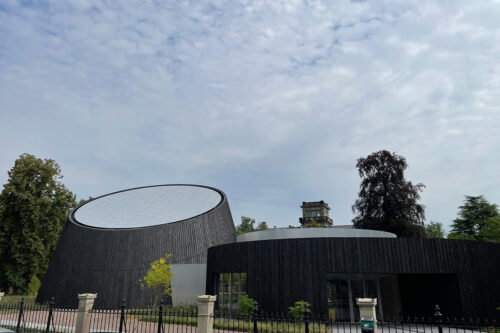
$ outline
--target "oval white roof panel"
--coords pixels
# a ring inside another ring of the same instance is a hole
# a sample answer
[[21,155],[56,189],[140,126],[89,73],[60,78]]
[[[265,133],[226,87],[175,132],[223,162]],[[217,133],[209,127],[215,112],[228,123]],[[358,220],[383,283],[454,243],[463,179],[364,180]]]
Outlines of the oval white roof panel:
[[74,219],[84,225],[101,228],[133,228],[150,226],[174,222],[187,219],[204,213],[216,207],[222,200],[222,195],[214,189],[193,185],[161,185],[133,189],[112,193],[95,199],[79,207],[74,213]]

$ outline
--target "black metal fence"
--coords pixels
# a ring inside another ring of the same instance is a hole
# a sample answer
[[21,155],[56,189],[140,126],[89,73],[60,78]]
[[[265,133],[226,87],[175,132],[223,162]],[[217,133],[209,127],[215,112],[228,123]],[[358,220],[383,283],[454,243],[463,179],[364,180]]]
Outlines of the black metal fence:
[[[161,305],[155,308],[127,308],[124,302],[119,309],[112,310],[106,309],[94,309],[89,312],[89,325],[90,333],[102,333],[106,332],[123,333],[196,333],[197,325],[197,309],[192,307],[180,308],[174,308]],[[288,314],[270,314],[255,310],[252,315],[244,316],[233,313],[221,312],[215,312],[212,316],[214,332],[283,333],[371,333],[370,327],[362,328],[358,319],[351,321],[334,321],[329,318],[308,313],[295,317]],[[66,333],[75,332],[78,309],[57,308],[52,300],[48,305],[27,305],[22,301],[18,304],[0,304],[0,327],[9,329],[19,333]],[[393,318],[386,317],[382,320],[377,322],[377,333],[500,333],[500,325],[494,320],[471,318],[449,318],[442,315],[437,307],[433,317],[405,316],[400,316]]]
[[56,308],[53,300],[47,305],[25,304],[22,299],[19,304],[0,304],[0,327],[6,328],[19,333],[23,332],[32,333],[38,333],[61,332],[59,333],[73,332],[76,320],[76,314],[77,310],[66,308]]
[[[126,308],[124,302],[119,309],[94,309],[89,312],[89,328],[92,333],[110,332],[125,333],[195,333],[197,324],[197,309],[192,307],[176,308],[163,306],[163,304],[155,308],[144,308],[136,309]],[[21,300],[19,304],[0,303],[0,328],[5,328],[20,333],[69,333],[75,331],[78,309],[57,308],[53,300],[48,305],[26,304]]]
[[195,333],[197,324],[197,312],[196,308],[184,307],[186,308],[178,308],[166,307],[161,304],[155,308],[142,308],[134,309],[126,308],[123,303],[121,308],[116,310],[98,309],[91,310],[90,315],[90,332],[117,332],[121,333],[125,332],[130,333]]
[[[367,327],[362,328],[359,317],[352,321],[334,321],[327,317],[306,313],[298,318],[283,313],[273,314],[258,312],[250,316],[243,316],[236,314],[216,312],[213,317],[213,325],[215,333],[229,331],[256,333],[364,333],[376,332]],[[386,317],[376,325],[378,333],[450,333],[500,333],[500,327],[494,319],[464,318],[450,318],[442,316],[438,307],[434,316],[430,317],[408,316]]]

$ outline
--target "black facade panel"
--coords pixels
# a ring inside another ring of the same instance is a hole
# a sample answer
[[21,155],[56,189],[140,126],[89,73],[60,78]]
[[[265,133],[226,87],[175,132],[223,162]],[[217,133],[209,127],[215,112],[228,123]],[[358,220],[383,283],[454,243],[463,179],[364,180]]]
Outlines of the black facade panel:
[[[315,313],[327,314],[326,287],[326,273],[345,273],[384,274],[397,275],[402,284],[402,297],[410,297],[411,284],[420,281],[409,275],[421,275],[427,278],[440,275],[428,284],[430,290],[440,285],[448,285],[450,293],[447,304],[458,304],[448,307],[450,312],[470,315],[491,316],[495,314],[494,308],[500,306],[500,244],[475,241],[402,238],[308,238],[258,241],[227,244],[210,248],[208,252],[207,281],[207,294],[215,294],[215,278],[221,272],[245,272],[248,276],[247,288],[249,296],[256,299],[264,310],[274,312],[287,312],[289,307],[296,301],[305,300],[311,303]],[[406,307],[409,312],[417,309]],[[448,284],[443,274],[449,277]]]

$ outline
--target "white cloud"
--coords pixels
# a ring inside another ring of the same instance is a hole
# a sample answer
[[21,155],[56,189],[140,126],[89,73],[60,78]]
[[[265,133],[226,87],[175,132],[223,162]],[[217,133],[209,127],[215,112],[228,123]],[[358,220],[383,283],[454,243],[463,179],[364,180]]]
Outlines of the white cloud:
[[173,182],[204,183],[220,187],[229,194],[235,218],[243,214],[269,221],[272,226],[297,223],[300,201],[324,199],[332,205],[336,223],[348,223],[359,182],[354,166],[357,158],[385,148],[406,156],[409,163],[408,179],[428,185],[423,197],[429,219],[450,223],[463,194],[480,193],[500,204],[500,190],[491,184],[497,175],[500,115],[500,66],[500,32],[497,27],[498,6],[488,2],[376,1],[178,1],[170,3],[151,1],[50,1],[45,5],[27,5],[11,0],[0,3],[0,171],[4,180],[15,158],[24,151],[56,159],[62,166],[67,185],[81,196],[94,195],[130,186]]

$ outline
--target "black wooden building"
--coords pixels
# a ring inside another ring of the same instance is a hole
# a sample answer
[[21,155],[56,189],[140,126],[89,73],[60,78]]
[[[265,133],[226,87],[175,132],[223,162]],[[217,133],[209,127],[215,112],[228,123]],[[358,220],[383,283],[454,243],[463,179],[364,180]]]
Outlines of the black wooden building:
[[162,185],[137,188],[113,193],[96,198],[72,211],[62,233],[38,294],[37,302],[45,302],[54,296],[58,305],[76,307],[78,293],[97,293],[96,307],[116,308],[124,297],[130,306],[152,304],[151,293],[141,289],[140,282],[152,262],[168,253],[173,255],[173,265],[179,271],[174,277],[181,281],[174,289],[172,299],[182,296],[192,304],[196,302],[196,295],[204,293],[218,296],[218,308],[236,311],[240,295],[247,294],[256,300],[264,311],[284,313],[298,300],[310,302],[314,313],[326,315],[335,320],[355,320],[358,315],[354,299],[358,297],[376,297],[379,304],[377,308],[379,318],[407,315],[428,315],[438,303],[444,314],[450,316],[500,316],[500,311],[494,311],[500,304],[500,244],[474,241],[397,238],[393,234],[370,230],[361,230],[346,226],[324,228],[274,229],[237,236],[225,193],[213,188],[196,185]]
[[[141,289],[141,280],[152,262],[167,254],[173,254],[172,260],[175,265],[186,267],[206,264],[208,247],[236,241],[235,229],[226,196],[222,191],[209,187],[194,185],[159,185],[132,189],[116,192],[99,197],[74,210],[70,215],[63,230],[38,294],[37,302],[45,302],[54,297],[58,305],[77,307],[77,293],[97,293],[96,306],[102,308],[117,308],[125,298],[129,305],[145,305],[152,304],[151,292]],[[203,273],[202,293],[205,284]]]
[[500,305],[500,244],[474,241],[403,238],[305,238],[301,239],[280,239],[242,242],[221,245],[210,248],[208,252],[207,283],[207,294],[217,294],[223,303],[231,302],[231,297],[224,296],[229,293],[246,293],[257,301],[262,309],[269,312],[286,313],[294,301],[305,300],[312,304],[312,311],[338,319],[353,319],[357,315],[354,301],[355,297],[377,297],[379,301],[379,316],[396,316],[402,314],[429,315],[435,304],[440,304],[443,313],[449,316],[478,315],[482,317],[498,315],[500,311],[493,310]]

